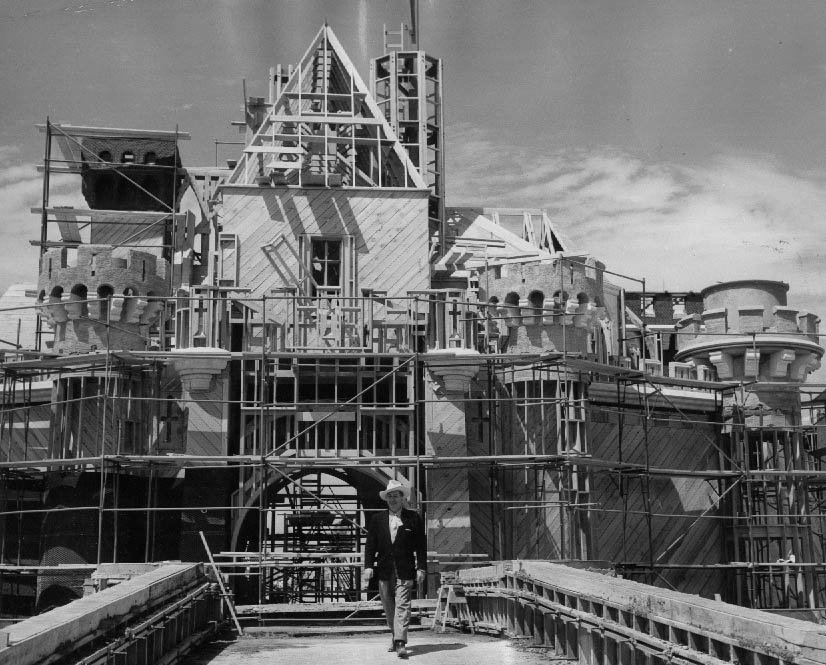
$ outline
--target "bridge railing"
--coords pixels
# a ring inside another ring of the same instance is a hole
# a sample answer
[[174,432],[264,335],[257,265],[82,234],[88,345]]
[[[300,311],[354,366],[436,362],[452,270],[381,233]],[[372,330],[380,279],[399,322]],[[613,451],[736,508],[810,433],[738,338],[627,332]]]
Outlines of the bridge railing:
[[737,663],[744,665],[814,665],[826,662],[826,631],[822,625],[646,585],[564,565],[532,561],[512,561],[481,568],[460,571],[456,579],[464,588],[472,618],[476,624],[517,636],[531,636],[536,643],[553,647],[560,656],[588,665],[640,665],[667,664],[719,665]]
[[223,621],[222,600],[216,585],[205,575],[202,564],[188,563],[165,563],[152,570],[123,581],[116,585],[0,630],[0,665],[47,665],[60,662],[82,663],[86,665],[136,665],[144,663],[169,663],[212,635]]

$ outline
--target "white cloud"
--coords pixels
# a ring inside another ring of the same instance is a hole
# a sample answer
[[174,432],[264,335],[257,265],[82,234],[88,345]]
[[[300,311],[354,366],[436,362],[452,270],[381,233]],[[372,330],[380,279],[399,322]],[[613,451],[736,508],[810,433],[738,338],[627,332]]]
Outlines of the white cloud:
[[447,152],[449,180],[446,187],[451,205],[461,205],[545,208],[563,233],[574,241],[576,251],[587,251],[606,263],[609,269],[647,279],[649,289],[697,290],[719,281],[746,278],[776,279],[790,282],[790,305],[798,298],[821,303],[818,312],[826,318],[826,300],[823,295],[826,278],[826,241],[824,237],[826,209],[826,175],[793,173],[771,160],[754,156],[722,155],[709,164],[688,166],[647,161],[612,148],[544,150],[542,145],[515,148],[499,142],[472,126],[454,126]]
[[[0,244],[3,248],[3,260],[0,264],[0,293],[10,285],[19,282],[35,282],[37,278],[39,250],[28,242],[40,237],[39,218],[31,212],[31,208],[42,206],[42,177],[31,163],[0,168]],[[71,205],[77,207],[86,207],[79,190],[80,182],[78,176],[52,176],[50,183],[50,206]],[[0,147],[1,155],[4,147]]]
[[[779,280],[789,283],[789,306],[818,314],[826,322],[826,173],[796,173],[768,158],[751,155],[720,155],[710,163],[690,166],[648,161],[612,148],[544,150],[542,145],[515,148],[492,139],[475,128],[463,125],[454,127],[447,152],[449,180],[446,185],[450,205],[545,208],[564,236],[570,238],[576,251],[586,252],[603,261],[610,270],[646,280],[648,290],[698,290],[718,282],[751,278]],[[826,383],[826,360],[823,368],[812,375],[808,383]],[[638,289],[639,285],[609,277],[627,288]]]
[[0,170],[0,183],[11,183],[24,180],[29,180],[33,178],[37,178],[36,166],[27,164],[28,165],[10,166]]
[[20,147],[13,145],[0,145],[0,162],[4,162],[20,153]]

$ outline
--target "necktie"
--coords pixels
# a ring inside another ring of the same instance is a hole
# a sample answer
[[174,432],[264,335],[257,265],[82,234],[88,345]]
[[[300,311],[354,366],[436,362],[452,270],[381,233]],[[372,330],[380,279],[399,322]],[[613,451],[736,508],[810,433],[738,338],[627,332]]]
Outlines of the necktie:
[[402,521],[400,515],[392,512],[390,512],[389,523],[390,530],[391,542],[395,542],[398,530],[402,525]]

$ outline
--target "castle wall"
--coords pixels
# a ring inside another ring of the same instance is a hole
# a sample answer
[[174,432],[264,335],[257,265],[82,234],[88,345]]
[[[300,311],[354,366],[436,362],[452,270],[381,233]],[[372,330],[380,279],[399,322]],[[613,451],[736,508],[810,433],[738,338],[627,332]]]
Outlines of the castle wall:
[[49,456],[55,458],[95,457],[103,454],[146,454],[150,452],[150,443],[153,437],[157,405],[153,399],[152,386],[144,382],[145,376],[141,371],[120,368],[111,372],[108,379],[103,374],[91,372],[59,379],[54,383],[53,414]]
[[213,378],[208,389],[195,391],[183,390],[179,405],[182,412],[181,416],[186,428],[186,440],[185,453],[193,455],[227,455],[228,399],[228,383],[226,370],[221,375]]
[[[621,481],[617,473],[595,470],[591,477],[591,501],[596,505],[592,515],[594,558],[645,564],[651,561],[661,564],[712,564],[724,562],[722,546],[725,523],[720,517],[723,511],[713,505],[717,497],[717,485],[699,477],[647,476],[641,473],[628,473]],[[657,411],[649,422],[647,437],[640,413],[628,408],[622,411],[622,435],[616,405],[594,404],[589,409],[589,445],[593,457],[602,460],[619,462],[621,445],[623,463],[645,465],[661,468],[691,470],[719,468],[716,432],[711,422],[703,425],[704,416],[691,413],[689,423],[674,411]],[[711,597],[726,585],[720,575],[711,570],[693,571],[668,570],[660,572],[668,582],[683,591]],[[648,507],[645,501],[646,490],[649,498],[651,517],[651,541],[649,549]]]
[[173,207],[175,195],[180,193],[184,177],[181,173],[173,170],[173,166],[180,166],[175,142],[168,140],[154,140],[143,138],[109,137],[83,137],[82,143],[85,150],[82,154],[82,192],[91,209],[136,211],[141,210],[167,212]]
[[565,305],[565,300],[575,300],[581,293],[588,297],[586,301],[592,303],[596,306],[604,306],[602,264],[583,257],[566,257],[571,260],[546,260],[494,265],[479,271],[479,297],[481,302],[486,302],[492,297],[497,297],[500,303],[504,303],[507,292],[514,291],[526,302],[531,291],[538,290],[542,291],[546,308],[550,309],[553,305],[553,296],[558,292],[565,296],[560,304]]
[[773,307],[786,307],[787,300],[788,285],[781,282],[761,280],[745,280],[734,282],[730,282],[714,285],[703,290],[701,294],[703,298],[705,310],[715,310],[725,308],[730,326],[736,330],[738,326],[739,310],[744,307],[758,308],[763,318],[762,327],[767,328],[774,325],[773,314]]
[[[52,408],[49,400],[44,402],[34,401],[25,404],[25,410],[20,408],[23,404],[18,403],[17,407],[6,416],[8,420],[4,431],[1,458],[13,461],[30,460],[34,461],[49,458],[49,442],[51,435],[51,418]],[[17,386],[22,395],[23,386]]]
[[[577,456],[567,456],[569,463],[502,467],[488,473],[471,471],[470,478],[471,500],[489,500],[494,495],[501,503],[492,507],[480,506],[474,514],[473,537],[488,555],[496,558],[589,559],[645,565],[652,559],[659,564],[722,564],[725,521],[715,503],[720,488],[700,477],[680,477],[679,472],[665,476],[645,476],[646,457],[651,467],[690,471],[719,468],[717,434],[708,405],[697,412],[660,405],[652,414],[646,433],[638,406],[628,401],[621,406],[601,391],[599,400],[589,399],[585,404],[585,440],[577,442],[572,437],[578,425],[567,420],[563,439],[558,439],[560,424],[554,393],[556,383],[524,372],[514,374],[520,380],[496,384],[493,443],[484,426],[485,407],[479,404],[468,426],[475,434],[469,450],[478,449],[480,454],[527,455],[554,455],[567,449],[607,463],[607,468],[575,464]],[[724,587],[724,580],[716,572],[674,569],[659,570],[662,577],[682,590],[711,597]],[[643,467],[620,477],[616,469],[621,463]],[[649,548],[648,512],[653,513]],[[687,390],[684,402],[694,394]]]
[[[326,189],[226,187],[224,191],[223,233],[238,235],[239,285],[251,289],[251,298],[269,295],[271,289],[295,286],[300,273],[298,261],[293,252],[298,252],[299,236],[306,234],[336,237],[353,236],[356,256],[357,288],[382,290],[391,295],[402,295],[409,291],[429,288],[427,192],[414,190],[360,189]],[[281,235],[289,245],[272,245]]]
[[570,260],[541,260],[518,263],[494,265],[479,272],[479,301],[485,304],[487,334],[498,339],[499,348],[510,353],[535,353],[550,350],[584,353],[606,354],[612,350],[613,332],[607,340],[603,331],[611,325],[603,291],[602,264],[583,257],[575,257]]
[[167,262],[150,253],[113,247],[105,245],[81,245],[71,257],[66,248],[51,248],[41,257],[38,284],[41,313],[47,323],[55,332],[53,350],[61,353],[84,352],[109,348],[123,350],[143,350],[147,344],[148,329],[158,321],[164,303],[153,300],[153,296],[164,296],[167,292]]
[[[564,528],[565,516],[561,507],[556,505],[563,479],[556,469],[531,466],[521,467],[499,469],[496,474],[500,498],[504,501],[498,508],[503,531],[498,535],[503,558],[572,558],[566,546]],[[554,455],[557,450],[557,424],[556,407],[552,398],[554,385],[551,381],[523,380],[507,384],[498,384],[495,388],[497,397],[495,444],[500,455]]]
[[[428,508],[428,549],[442,555],[472,552],[471,523],[468,500],[469,496],[468,468],[464,465],[430,469],[427,475],[428,485],[427,489],[428,501],[432,502]],[[426,407],[426,453],[438,456],[448,462],[450,457],[468,455],[468,439],[466,429],[466,416],[463,404],[437,395],[430,395]]]

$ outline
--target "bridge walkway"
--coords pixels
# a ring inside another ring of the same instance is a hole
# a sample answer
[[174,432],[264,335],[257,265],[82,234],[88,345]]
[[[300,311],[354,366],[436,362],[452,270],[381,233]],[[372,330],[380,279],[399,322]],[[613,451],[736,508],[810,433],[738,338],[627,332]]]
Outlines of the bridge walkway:
[[[405,662],[387,652],[388,638],[386,632],[349,630],[345,633],[320,632],[316,629],[310,632],[292,631],[279,634],[269,631],[261,635],[252,634],[239,639],[230,636],[225,640],[216,640],[191,653],[180,665],[270,665],[277,663],[289,663],[293,665],[324,665],[328,663],[339,665],[367,665]],[[439,633],[428,630],[411,631],[408,647],[410,662],[419,665],[533,665],[569,662],[570,660],[556,657],[550,648],[533,646],[530,640],[511,640],[480,634],[463,633],[455,630]]]

